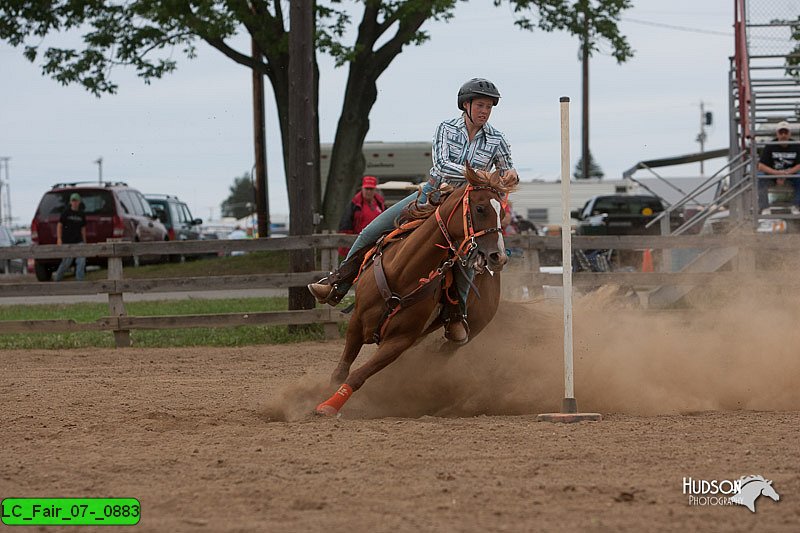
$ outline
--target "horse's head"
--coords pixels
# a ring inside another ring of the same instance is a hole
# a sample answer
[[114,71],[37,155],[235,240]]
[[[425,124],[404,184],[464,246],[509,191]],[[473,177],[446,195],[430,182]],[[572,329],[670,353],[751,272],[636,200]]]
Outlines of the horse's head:
[[733,502],[746,506],[753,512],[755,512],[755,500],[761,495],[768,497],[775,501],[779,501],[780,497],[772,485],[772,481],[764,478],[760,475],[743,476],[739,481],[741,488],[738,495],[731,498]]
[[[453,237],[461,242],[458,254],[467,261],[467,265],[475,269],[478,274],[488,268],[491,271],[501,271],[507,261],[501,229],[501,220],[503,216],[502,204],[507,194],[512,191],[516,183],[507,183],[498,171],[491,173],[483,171],[476,171],[467,165],[465,175],[467,184],[464,190],[450,196],[461,200],[461,210],[454,204],[447,226]],[[461,214],[461,220],[457,220],[456,214]]]
[[772,487],[772,481],[767,481],[761,488],[761,494],[770,498],[775,501],[779,501],[780,497],[776,490]]

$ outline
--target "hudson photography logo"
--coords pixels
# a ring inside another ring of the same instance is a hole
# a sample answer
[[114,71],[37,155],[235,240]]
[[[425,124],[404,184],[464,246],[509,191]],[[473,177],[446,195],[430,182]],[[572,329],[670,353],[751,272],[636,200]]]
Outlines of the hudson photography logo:
[[688,496],[688,505],[693,506],[731,506],[740,505],[748,508],[751,512],[755,513],[756,500],[763,495],[777,502],[781,497],[772,485],[772,481],[766,479],[760,475],[752,475],[733,480],[724,479],[720,480],[695,479],[691,477],[684,477],[682,482],[683,494]]

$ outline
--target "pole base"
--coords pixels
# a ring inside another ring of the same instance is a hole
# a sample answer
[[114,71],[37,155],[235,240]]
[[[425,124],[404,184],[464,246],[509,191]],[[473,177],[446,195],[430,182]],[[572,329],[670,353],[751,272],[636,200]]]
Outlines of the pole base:
[[576,398],[564,398],[562,401],[561,413],[551,413],[541,414],[537,416],[537,421],[543,422],[571,423],[585,421],[602,421],[602,415],[598,413],[578,413]]
[[602,421],[602,415],[598,413],[548,413],[546,414],[539,414],[537,417],[537,422],[571,423],[586,421]]

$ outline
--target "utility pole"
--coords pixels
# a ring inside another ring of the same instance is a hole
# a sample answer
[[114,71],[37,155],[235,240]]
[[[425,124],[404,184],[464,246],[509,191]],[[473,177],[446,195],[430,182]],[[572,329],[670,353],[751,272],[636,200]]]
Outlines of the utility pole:
[[9,165],[10,157],[0,157],[0,224],[4,224],[10,227],[12,220],[11,211],[10,188]]
[[[315,30],[314,0],[295,0],[290,3],[289,66],[288,133],[289,139],[288,190],[290,213],[290,235],[311,235],[313,231],[313,208],[315,201],[313,177],[319,175],[315,166],[318,159],[318,145],[315,141],[314,128],[317,123],[315,95],[315,75],[313,35]],[[290,254],[291,272],[313,272],[315,265],[313,249],[293,250]],[[303,287],[289,287],[289,310],[313,309],[316,304],[314,297]]]
[[98,181],[101,186],[103,182],[103,178],[102,167],[103,159],[104,158],[100,157],[98,159],[93,162],[98,165]]
[[588,12],[584,10],[584,29],[582,39],[582,171],[582,178],[585,180],[589,178],[590,164],[589,131],[589,57],[590,53],[589,38],[589,23]]
[[[707,136],[706,137],[705,126],[711,126],[713,121],[713,116],[711,112],[705,112],[705,104],[701,99],[700,104],[700,131],[696,139],[696,140],[700,145],[700,153],[704,154],[704,147]],[[704,176],[704,161],[700,160],[700,176]]]
[[[253,114],[255,161],[255,181],[254,185],[256,197],[257,229],[259,238],[265,238],[269,237],[270,220],[268,194],[266,146],[265,117],[264,88],[263,74],[253,67],[252,72]],[[254,62],[261,62],[263,55],[255,39],[251,39],[252,55]]]

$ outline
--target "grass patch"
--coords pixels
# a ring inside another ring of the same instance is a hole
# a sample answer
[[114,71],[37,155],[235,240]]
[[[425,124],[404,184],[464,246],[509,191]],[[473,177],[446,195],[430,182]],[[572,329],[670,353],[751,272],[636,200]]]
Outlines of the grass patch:
[[[143,347],[220,346],[239,346],[259,344],[280,344],[324,339],[322,325],[314,324],[306,327],[268,326],[242,326],[226,328],[197,328],[150,330],[132,330],[131,336],[134,346]],[[126,303],[126,310],[130,316],[153,316],[257,312],[286,310],[288,299],[280,297],[266,298],[248,298],[209,300],[188,300],[133,302]],[[113,333],[109,331],[99,332],[0,334],[0,349],[55,349],[101,347],[114,347]],[[78,322],[93,322],[109,313],[107,304],[80,303],[76,304],[20,305],[0,306],[0,320],[27,320],[72,319]]]

